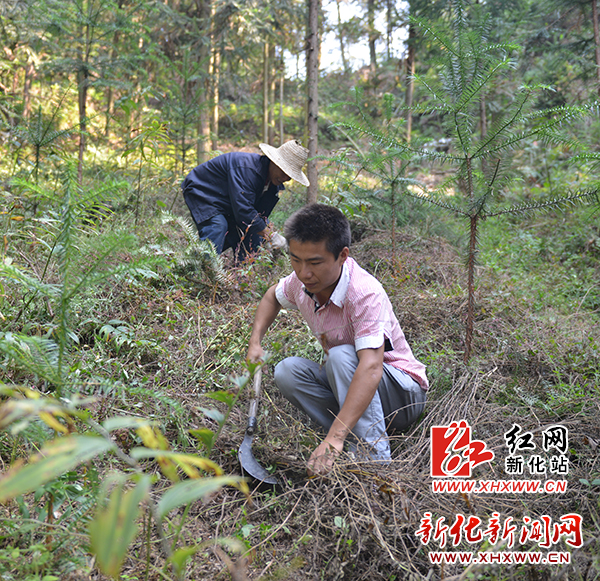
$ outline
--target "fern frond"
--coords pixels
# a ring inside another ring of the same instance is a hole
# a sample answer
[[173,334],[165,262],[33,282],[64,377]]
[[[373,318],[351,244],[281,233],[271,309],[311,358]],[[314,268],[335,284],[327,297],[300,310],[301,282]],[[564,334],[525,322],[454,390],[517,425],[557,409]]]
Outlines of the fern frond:
[[44,297],[55,298],[60,294],[59,288],[55,285],[42,282],[36,277],[32,276],[20,268],[18,268],[11,264],[4,263],[0,263],[0,275],[1,275],[16,282],[30,292],[32,292]]
[[595,165],[596,164],[600,164],[600,152],[587,152],[589,153],[584,153],[576,155],[572,159],[575,161],[591,162]]
[[435,101],[436,105],[432,107],[423,105],[421,106],[414,106],[413,111],[421,113],[430,112],[448,113],[452,111],[452,105],[446,98],[446,96],[441,93],[422,77],[416,73],[413,77],[415,81],[424,87],[428,91]]
[[32,373],[54,385],[60,385],[62,381],[59,362],[59,345],[53,340],[36,336],[29,336],[7,332],[0,334],[0,351],[7,355],[15,366],[20,370]]
[[467,216],[468,212],[456,205],[446,201],[441,198],[439,189],[434,191],[425,191],[415,192],[408,189],[404,194],[422,203],[429,204],[448,210],[457,215]]
[[431,36],[434,41],[452,56],[458,56],[456,52],[455,52],[453,39],[446,34],[442,29],[435,27],[425,20],[412,16],[408,17],[413,24],[423,30],[424,36],[427,35]]
[[180,216],[176,216],[170,212],[163,210],[161,213],[161,223],[166,224],[170,222],[175,222],[181,229],[186,236],[188,243],[191,244],[195,242],[198,237],[197,230],[194,224],[189,220]]
[[177,255],[177,265],[182,274],[191,280],[198,282],[195,277],[200,273],[204,274],[212,285],[216,284],[229,285],[233,282],[230,274],[225,270],[221,256],[216,251],[214,246],[210,240],[199,240],[197,230],[190,220],[179,216],[175,216],[169,212],[163,211],[161,215],[162,224],[174,222],[181,228],[188,240],[188,246]]

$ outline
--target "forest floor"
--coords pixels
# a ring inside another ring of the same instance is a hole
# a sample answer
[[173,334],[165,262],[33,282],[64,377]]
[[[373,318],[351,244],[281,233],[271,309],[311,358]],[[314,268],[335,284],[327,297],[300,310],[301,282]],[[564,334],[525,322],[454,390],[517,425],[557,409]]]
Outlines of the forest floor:
[[[192,547],[183,578],[193,580],[269,580],[520,579],[600,579],[600,416],[599,233],[593,224],[585,233],[564,235],[576,221],[557,215],[518,224],[494,226],[482,241],[481,265],[477,269],[477,300],[473,355],[467,364],[463,361],[466,302],[464,262],[457,250],[461,243],[437,217],[396,230],[394,241],[386,228],[354,220],[351,255],[382,282],[415,356],[427,365],[431,386],[424,415],[407,433],[392,438],[393,461],[387,468],[341,457],[328,478],[307,478],[306,461],[321,437],[304,417],[283,399],[273,383],[272,365],[293,354],[321,361],[321,348],[297,312],[281,312],[262,344],[271,355],[263,375],[263,395],[253,449],[256,459],[279,479],[276,487],[250,482],[250,496],[231,486],[168,515],[164,531],[173,548]],[[177,260],[188,243],[185,232],[175,220],[150,220],[139,238],[146,247],[170,260],[158,277],[124,278],[81,299],[77,306],[79,346],[73,355],[78,376],[111,379],[111,389],[91,386],[95,400],[89,412],[98,423],[115,415],[154,419],[176,451],[206,454],[189,430],[209,429],[220,434],[208,454],[227,474],[240,475],[237,453],[245,432],[249,396],[246,389],[232,408],[209,397],[217,391],[238,395],[234,377],[242,375],[254,310],[265,290],[291,271],[287,254],[262,251],[251,264],[233,267],[230,254],[223,257],[224,272],[214,274],[183,270]],[[476,491],[435,491],[432,475],[431,428],[465,420],[471,430],[471,440],[483,442],[494,458],[473,468],[467,482],[488,483]],[[55,525],[54,569],[64,581],[105,580],[85,550],[85,528],[92,504],[80,499],[72,503],[82,517],[67,526]],[[154,528],[145,517],[126,559],[119,579],[145,580],[173,579]],[[495,544],[495,551],[532,554],[542,558],[568,558],[569,562],[510,565],[483,558],[481,564],[433,564],[430,557],[440,550],[450,555],[483,551]],[[13,551],[16,537],[27,546],[42,546],[49,530],[43,521],[34,527],[28,519],[4,538]],[[506,437],[517,424],[520,447],[511,455],[523,457],[522,471],[514,472]],[[42,245],[30,245],[14,256],[34,265],[46,263]],[[31,495],[19,509],[7,504],[8,520],[33,512],[41,497]],[[126,453],[138,443],[133,432],[121,429],[113,435]],[[158,478],[152,493],[158,497],[170,484],[150,461],[146,468]],[[543,487],[535,493],[506,489],[513,482],[536,481]],[[113,457],[95,467],[101,481],[118,463]],[[217,408],[228,417],[221,430],[206,408]],[[1,551],[0,563],[6,570],[20,567]],[[2,449],[2,460],[8,463],[17,446]],[[551,491],[554,481],[566,481],[567,490]],[[282,221],[291,209],[284,204],[275,220]],[[432,526],[430,539],[416,533],[427,530],[428,517]],[[544,438],[557,433],[568,437],[561,442]],[[111,258],[116,262],[129,260],[124,252]],[[556,242],[540,243],[543,233]]]
[[[279,483],[273,488],[252,481],[250,498],[229,487],[193,505],[185,516],[178,543],[201,546],[188,565],[186,579],[314,580],[437,579],[596,579],[600,577],[600,518],[599,487],[600,403],[598,353],[600,334],[596,316],[582,310],[564,312],[549,306],[536,309],[527,297],[520,296],[507,274],[480,266],[473,358],[466,364],[462,361],[466,301],[463,263],[455,247],[441,236],[420,234],[410,227],[397,231],[393,253],[389,231],[358,227],[351,254],[363,267],[375,274],[386,288],[402,327],[417,357],[428,364],[431,387],[425,412],[408,433],[393,438],[393,462],[386,468],[342,457],[328,478],[307,478],[305,462],[320,438],[312,425],[280,396],[272,380],[272,366],[290,354],[321,359],[320,348],[297,313],[282,312],[263,344],[272,355],[263,375],[264,391],[259,413],[260,431],[252,445],[257,460],[275,474]],[[145,320],[146,332],[162,343],[161,356],[142,355],[138,363],[142,375],[155,374],[147,385],[179,404],[160,418],[171,441],[189,442],[188,429],[217,426],[199,410],[209,402],[206,392],[233,389],[229,376],[241,374],[254,309],[265,289],[290,271],[286,255],[271,256],[264,252],[249,266],[233,268],[230,255],[224,257],[228,277],[213,287],[205,284],[123,290],[121,298],[113,296],[111,318]],[[474,467],[470,481],[498,483],[478,492],[432,490],[430,428],[463,420],[471,427],[471,440],[481,440],[494,454],[493,460]],[[431,564],[430,553],[479,552],[490,548],[494,518],[500,519],[496,551],[568,555],[569,564],[495,565],[484,557],[481,564]],[[219,436],[210,456],[229,474],[240,474],[237,451],[244,434],[248,396],[244,394]],[[159,579],[162,560],[156,540],[140,536],[124,567],[122,579]],[[502,488],[503,481],[539,481],[544,487],[556,480],[567,481],[567,489],[556,493],[543,488],[532,494]],[[517,424],[517,442],[534,444],[513,452],[525,461],[521,472],[511,472],[506,435]],[[543,445],[552,426],[561,426],[569,441],[564,450]],[[428,515],[434,527],[429,540],[416,535]],[[170,516],[172,535],[184,510]],[[581,517],[582,547],[577,545],[577,517]],[[540,470],[532,457],[542,458],[546,472]],[[467,538],[466,522],[473,524],[471,543]]]

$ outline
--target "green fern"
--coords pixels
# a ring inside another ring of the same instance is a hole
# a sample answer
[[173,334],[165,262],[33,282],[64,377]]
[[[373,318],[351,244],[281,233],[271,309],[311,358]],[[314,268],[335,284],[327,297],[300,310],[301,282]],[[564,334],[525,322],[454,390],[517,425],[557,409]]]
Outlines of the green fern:
[[0,334],[0,351],[9,357],[12,361],[16,362],[19,368],[24,369],[52,385],[58,385],[63,383],[59,365],[59,353],[58,344],[52,339],[7,332]]
[[[88,289],[96,287],[111,279],[157,276],[150,267],[158,262],[156,258],[144,257],[127,262],[113,263],[116,253],[135,244],[135,237],[118,231],[97,232],[85,226],[83,218],[104,193],[99,191],[83,194],[77,183],[75,165],[67,163],[62,170],[60,189],[50,192],[39,186],[29,184],[36,195],[58,205],[58,210],[49,212],[45,220],[41,221],[43,230],[36,232],[36,237],[47,251],[45,266],[40,274],[34,274],[7,257],[0,266],[0,273],[9,284],[13,284],[25,290],[23,306],[15,317],[7,320],[6,331],[0,338],[0,351],[7,355],[13,366],[44,379],[60,396],[77,388],[71,381],[70,372],[73,346],[79,341],[74,327],[74,303],[76,298]],[[52,314],[43,337],[29,336],[25,333],[15,333],[20,319],[27,318],[29,305],[36,300],[49,304],[48,312]],[[20,181],[21,187],[26,188],[28,183]]]
[[202,278],[206,278],[211,286],[221,285],[227,286],[232,283],[231,277],[225,270],[221,256],[217,253],[211,241],[207,240],[199,240],[197,230],[190,220],[180,216],[176,216],[169,212],[163,210],[161,219],[163,224],[174,223],[181,229],[187,240],[187,246],[175,254],[177,272],[194,282],[202,284]]

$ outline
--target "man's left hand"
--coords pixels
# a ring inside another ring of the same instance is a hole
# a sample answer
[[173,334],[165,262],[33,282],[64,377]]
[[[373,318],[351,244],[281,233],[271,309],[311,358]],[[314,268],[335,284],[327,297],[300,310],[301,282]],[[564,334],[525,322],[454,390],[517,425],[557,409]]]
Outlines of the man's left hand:
[[287,241],[282,235],[277,232],[273,232],[273,233],[269,241],[269,246],[273,249],[281,249],[287,247]]
[[336,459],[343,450],[343,442],[331,442],[325,439],[313,452],[308,462],[308,476],[324,476],[330,472]]

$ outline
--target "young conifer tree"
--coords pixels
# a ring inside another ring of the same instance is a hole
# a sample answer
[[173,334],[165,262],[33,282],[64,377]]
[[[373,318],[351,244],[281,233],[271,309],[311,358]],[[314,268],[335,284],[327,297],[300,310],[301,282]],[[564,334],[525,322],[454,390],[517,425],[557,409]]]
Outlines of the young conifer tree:
[[[472,352],[475,306],[475,271],[481,222],[487,218],[507,214],[526,215],[545,208],[556,208],[595,197],[596,192],[553,191],[550,197],[510,206],[504,204],[502,195],[516,178],[512,163],[514,152],[534,139],[547,145],[558,144],[574,150],[582,146],[560,130],[569,123],[588,114],[589,108],[566,106],[538,110],[535,104],[540,93],[550,87],[521,85],[488,123],[485,98],[494,88],[509,80],[509,72],[515,68],[520,47],[512,43],[498,43],[491,40],[492,30],[491,22],[484,10],[468,13],[461,0],[452,3],[452,25],[449,33],[422,21],[415,22],[440,48],[438,66],[440,71],[436,84],[428,83],[416,74],[416,79],[427,91],[429,98],[426,109],[442,115],[445,130],[453,145],[448,154],[441,154],[442,161],[453,166],[456,170],[436,191],[427,194],[428,201],[444,208],[468,222],[469,233],[466,264],[468,294],[464,358],[467,362]],[[447,196],[451,188],[454,196]],[[422,152],[431,157],[431,152]]]
[[[491,41],[492,26],[483,6],[470,6],[470,14],[461,0],[455,0],[451,5],[449,25],[441,21],[434,25],[426,20],[412,19],[414,25],[438,47],[437,60],[429,63],[429,70],[436,70],[438,75],[414,76],[417,85],[426,98],[411,108],[411,113],[441,118],[444,139],[450,144],[446,152],[410,144],[385,128],[378,130],[375,124],[343,123],[345,129],[369,138],[375,149],[384,148],[385,156],[361,155],[362,167],[375,175],[381,174],[382,164],[390,164],[389,155],[396,156],[396,167],[406,169],[407,156],[415,163],[432,160],[451,170],[443,182],[431,191],[405,187],[412,181],[399,174],[395,174],[394,185],[404,184],[401,193],[440,207],[463,219],[468,230],[468,245],[466,255],[466,269],[468,293],[464,360],[468,361],[472,353],[475,310],[475,271],[481,223],[487,218],[506,214],[527,215],[537,210],[560,207],[582,201],[597,200],[597,190],[571,192],[556,188],[549,196],[515,205],[507,205],[503,195],[516,178],[513,163],[514,153],[534,140],[546,145],[557,144],[573,152],[583,146],[560,131],[574,121],[587,115],[594,106],[584,107],[566,106],[537,109],[538,95],[551,87],[522,85],[504,99],[501,107],[488,119],[487,100],[497,86],[515,81],[511,77],[520,48],[517,44]],[[390,196],[394,201],[396,192],[389,179],[384,179],[391,191]],[[400,113],[407,107],[400,105],[395,112]]]

